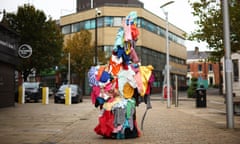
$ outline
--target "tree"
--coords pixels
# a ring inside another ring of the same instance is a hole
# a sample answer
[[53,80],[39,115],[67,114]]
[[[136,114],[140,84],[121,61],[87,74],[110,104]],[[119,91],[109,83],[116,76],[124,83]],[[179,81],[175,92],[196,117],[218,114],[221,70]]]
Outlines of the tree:
[[[192,14],[199,19],[194,22],[198,25],[198,28],[194,32],[190,34],[188,38],[191,40],[203,41],[207,42],[209,50],[213,50],[212,56],[211,60],[217,61],[222,57],[224,56],[224,43],[223,22],[223,18],[222,14],[221,3],[220,2],[203,0],[191,2],[191,0],[189,0],[189,2],[192,7],[194,11],[193,10]],[[231,4],[229,9],[230,11],[230,25],[231,33],[230,31],[231,39],[231,52],[235,52],[240,49],[239,48],[240,36],[240,31],[238,26],[240,25],[240,15],[239,17],[240,9],[240,1],[236,1]]]
[[[70,54],[70,63],[71,71],[77,74],[78,75],[80,84],[84,92],[84,87],[85,75],[86,73],[93,64],[94,52],[94,48],[91,44],[91,39],[92,37],[90,32],[86,30],[83,30],[78,33],[76,33],[68,38],[64,46],[64,50],[63,51],[64,55],[61,62],[63,65],[67,65],[68,61],[67,57],[69,52]],[[101,62],[105,63],[106,61],[104,53],[101,51],[98,52],[99,56],[99,59],[102,60]]]
[[56,24],[56,21],[51,20],[51,16],[48,21],[43,11],[37,10],[33,6],[28,4],[24,4],[24,6],[19,6],[16,14],[12,13],[7,13],[5,19],[9,27],[16,31],[20,36],[20,40],[19,45],[26,44],[31,45],[33,51],[31,57],[26,59],[20,59],[19,61],[18,70],[22,72],[24,76],[24,81],[26,81],[28,75],[35,71],[38,76],[41,70],[52,67],[58,64],[61,57],[61,53],[63,44],[63,36],[61,33],[60,27]]
[[[194,11],[193,10],[192,14],[199,19],[194,22],[198,25],[198,29],[197,29],[187,37],[190,40],[205,41],[208,45],[210,50],[212,50],[211,55],[208,59],[213,62],[218,62],[220,66],[221,64],[220,60],[224,55],[225,54],[224,49],[224,43],[223,22],[222,8],[220,1],[212,0],[210,1],[202,0],[196,1],[190,0],[188,1],[192,7]],[[230,17],[230,29],[231,51],[233,52],[237,52],[235,51],[240,50],[239,46],[240,40],[240,31],[239,27],[240,23],[240,1],[231,1],[229,9]],[[220,74],[220,92],[221,94],[222,84],[222,78]],[[218,72],[221,72],[220,68]]]

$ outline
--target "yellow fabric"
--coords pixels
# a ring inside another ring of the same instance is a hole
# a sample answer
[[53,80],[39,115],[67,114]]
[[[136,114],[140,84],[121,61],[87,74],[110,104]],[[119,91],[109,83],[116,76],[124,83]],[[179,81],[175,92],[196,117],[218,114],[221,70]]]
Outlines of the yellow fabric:
[[132,98],[133,94],[134,94],[134,90],[132,86],[127,82],[124,84],[123,91],[124,98],[128,98],[126,99],[131,98]]
[[127,55],[129,55],[131,51],[131,46],[130,42],[127,42],[127,47],[125,51]]
[[105,102],[103,105],[103,108],[106,110],[110,111],[115,104],[119,102],[120,102],[121,98],[118,96],[119,97],[115,97],[113,101],[109,102]]
[[153,68],[154,69],[152,65],[147,65],[149,66],[140,66],[139,68],[140,72],[143,85],[143,91],[139,94],[142,96],[144,96],[146,92],[148,86],[148,82],[150,77],[152,73]]

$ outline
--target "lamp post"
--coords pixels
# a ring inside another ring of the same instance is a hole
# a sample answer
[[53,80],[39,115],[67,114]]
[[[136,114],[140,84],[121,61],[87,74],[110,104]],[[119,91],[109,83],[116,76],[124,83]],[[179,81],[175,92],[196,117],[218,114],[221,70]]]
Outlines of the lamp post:
[[234,127],[234,123],[233,106],[232,89],[232,76],[231,78],[232,72],[232,65],[231,52],[230,35],[230,28],[229,17],[228,2],[227,0],[223,0],[222,3],[223,14],[224,34],[225,58],[225,64],[224,62],[225,67],[224,72],[225,70],[225,76],[226,84],[225,82],[226,92],[226,110],[227,114],[226,118],[227,122],[227,128],[233,129]]
[[99,11],[97,7],[95,10],[95,54],[94,61],[95,65],[98,65],[98,52],[97,48],[98,38],[97,34],[98,36],[98,24],[97,26],[98,20],[98,16],[102,15],[101,14],[101,13],[100,9]]
[[173,3],[174,3],[174,1],[170,1],[166,3],[159,7],[163,10],[163,11],[165,15],[166,19],[166,64],[165,69],[167,73],[166,72],[167,80],[167,106],[169,109],[170,105],[170,74],[169,70],[170,72],[169,67],[169,45],[168,30],[168,12],[166,11],[164,11],[164,7],[165,7]]
[[70,69],[70,61],[71,57],[70,56],[70,52],[68,52],[68,77],[67,75],[68,83],[68,87],[70,85],[71,81],[71,75],[70,72],[71,74]]

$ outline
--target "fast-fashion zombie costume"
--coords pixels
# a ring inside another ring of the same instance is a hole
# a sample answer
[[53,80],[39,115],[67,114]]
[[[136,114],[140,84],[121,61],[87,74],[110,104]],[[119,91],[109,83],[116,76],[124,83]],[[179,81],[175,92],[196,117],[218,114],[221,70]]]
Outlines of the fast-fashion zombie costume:
[[124,20],[122,25],[117,32],[114,47],[108,64],[99,66],[92,66],[89,71],[88,74],[89,83],[92,88],[91,95],[92,102],[96,108],[100,108],[99,120],[99,124],[93,129],[96,133],[103,136],[103,137],[120,139],[133,138],[139,137],[142,134],[138,128],[136,117],[137,115],[136,108],[141,102],[143,100],[147,106],[146,110],[151,108],[150,98],[151,86],[154,80],[153,71],[152,65],[142,66],[135,50],[136,44],[139,34],[137,26],[137,13],[133,11],[128,14]]

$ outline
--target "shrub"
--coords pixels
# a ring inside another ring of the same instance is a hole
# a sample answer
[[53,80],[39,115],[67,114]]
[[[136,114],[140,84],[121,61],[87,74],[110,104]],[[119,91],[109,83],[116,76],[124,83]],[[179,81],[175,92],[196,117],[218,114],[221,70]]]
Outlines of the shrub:
[[187,91],[187,94],[188,98],[195,98],[195,94],[197,87],[197,78],[194,78],[194,76],[191,80],[191,84]]

